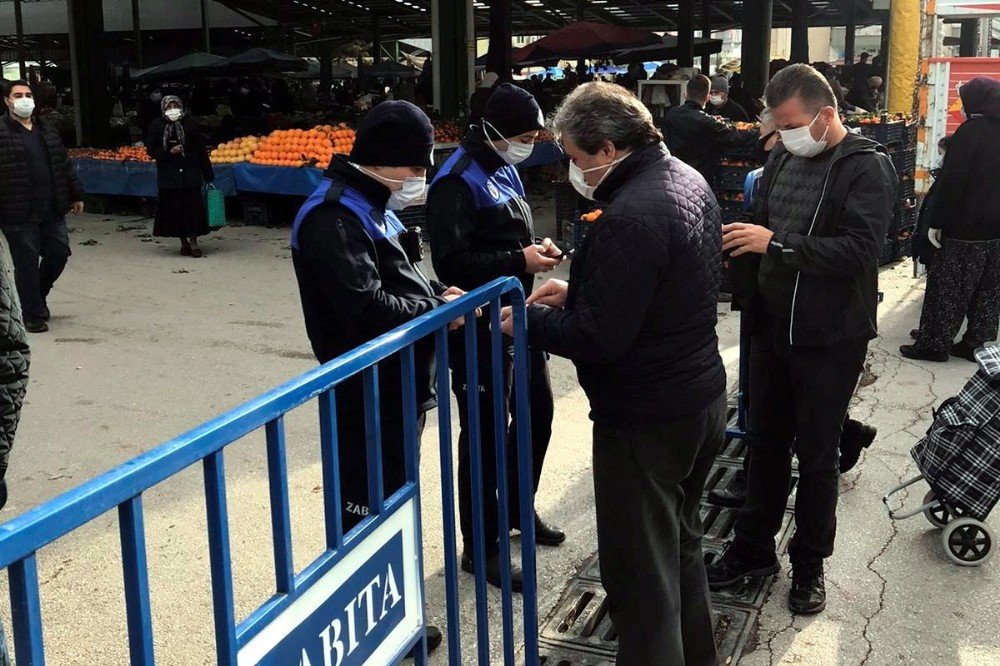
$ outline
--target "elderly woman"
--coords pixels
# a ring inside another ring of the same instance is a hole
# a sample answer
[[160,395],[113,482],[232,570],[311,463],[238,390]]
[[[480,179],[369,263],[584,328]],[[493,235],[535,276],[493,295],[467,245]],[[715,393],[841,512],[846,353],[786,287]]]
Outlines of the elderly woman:
[[162,117],[153,121],[149,129],[146,144],[148,153],[157,163],[158,201],[153,233],[157,237],[180,238],[181,255],[200,257],[204,254],[198,246],[198,237],[209,234],[209,229],[203,191],[204,184],[214,181],[212,166],[197,121],[185,115],[182,102],[178,97],[170,95],[163,98],[161,103]]
[[[630,92],[616,85],[597,82],[582,85],[568,96],[555,115],[554,130],[570,160],[570,181],[582,196],[602,202],[603,213],[593,225],[573,261],[569,283],[551,280],[529,297],[528,327],[529,345],[572,360],[590,403],[594,424],[593,463],[601,575],[619,640],[618,665],[683,664],[697,666],[717,663],[701,541],[700,500],[712,463],[724,440],[726,378],[715,331],[720,275],[721,229],[719,207],[706,181],[693,169],[670,154],[646,107]],[[513,331],[510,317],[503,321],[507,332]]]

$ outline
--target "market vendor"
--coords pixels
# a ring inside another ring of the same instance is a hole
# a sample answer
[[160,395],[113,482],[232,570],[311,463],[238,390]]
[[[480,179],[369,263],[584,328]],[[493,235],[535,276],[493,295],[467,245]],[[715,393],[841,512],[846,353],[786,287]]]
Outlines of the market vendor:
[[711,90],[711,82],[705,75],[697,75],[688,81],[686,102],[668,110],[663,125],[665,140],[671,153],[699,171],[711,183],[724,151],[736,150],[752,151],[759,135],[759,130],[739,130],[706,113]]
[[[542,110],[529,92],[510,84],[497,85],[486,106],[480,124],[472,126],[465,141],[439,171],[429,191],[427,212],[434,267],[440,279],[469,291],[504,275],[520,278],[526,294],[531,293],[535,274],[550,271],[560,263],[560,250],[548,239],[536,241],[530,208],[516,166],[528,158],[544,122]],[[465,550],[462,562],[463,571],[473,573],[473,515],[471,503],[470,424],[466,394],[466,361],[461,340],[455,340],[452,356],[453,385],[460,415],[459,471],[460,513]],[[545,352],[530,350],[530,407],[533,455],[533,490],[537,488],[550,437],[554,405]],[[495,433],[492,409],[482,409],[479,427],[482,446],[484,490],[492,497],[484,502],[487,561],[486,576],[491,585],[500,586],[498,507],[496,502]],[[505,386],[492,386],[489,317],[482,317],[477,328],[479,356],[480,405],[492,405],[495,390],[501,391],[511,405],[512,350],[508,347],[504,357]],[[517,488],[516,455],[514,449],[516,422],[512,416],[507,430],[511,526],[518,530],[520,517]],[[562,531],[543,522],[535,513],[536,543],[558,547],[566,538]],[[513,588],[519,590],[522,583],[520,571],[512,571]]]
[[730,87],[728,79],[724,76],[717,76],[711,79],[711,87],[709,100],[710,104],[708,111],[710,115],[719,117],[736,122],[750,122],[750,116],[742,106],[729,97]]
[[[360,123],[349,158],[337,157],[325,172],[323,182],[307,200],[294,221],[291,239],[292,254],[308,336],[318,362],[327,362],[462,295],[463,291],[429,280],[419,268],[419,237],[404,228],[394,212],[417,202],[424,195],[427,169],[431,166],[435,132],[428,117],[417,107],[405,101],[387,101],[375,107]],[[370,514],[367,467],[365,416],[362,376],[356,375],[338,385],[336,393],[342,523],[345,533],[359,524]],[[383,465],[384,497],[388,497],[405,483],[404,417],[400,357],[395,355],[379,364],[379,407]],[[418,423],[418,441],[424,425],[426,412],[437,405],[433,390],[434,340],[426,339],[415,346]],[[440,642],[440,632],[428,626],[429,648]]]

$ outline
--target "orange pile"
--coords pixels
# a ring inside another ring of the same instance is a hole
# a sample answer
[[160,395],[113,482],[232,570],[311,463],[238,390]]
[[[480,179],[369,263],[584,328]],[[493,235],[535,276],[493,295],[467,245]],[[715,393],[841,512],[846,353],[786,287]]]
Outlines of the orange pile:
[[325,131],[315,128],[309,131],[300,129],[286,130],[277,130],[261,140],[249,161],[254,164],[291,167],[314,166],[326,169],[334,153],[334,146]]
[[323,126],[316,128],[322,131],[325,131],[333,146],[335,154],[342,154],[346,155],[350,153],[354,144],[356,135],[354,130],[348,127],[344,122],[336,126]]
[[153,160],[149,156],[145,147],[122,147],[115,150],[86,148],[71,149],[69,152],[70,157],[77,158],[85,158],[110,161],[123,161],[152,162]]
[[255,137],[243,137],[220,145],[210,153],[210,159],[213,164],[232,164],[249,160],[257,149],[260,141]]

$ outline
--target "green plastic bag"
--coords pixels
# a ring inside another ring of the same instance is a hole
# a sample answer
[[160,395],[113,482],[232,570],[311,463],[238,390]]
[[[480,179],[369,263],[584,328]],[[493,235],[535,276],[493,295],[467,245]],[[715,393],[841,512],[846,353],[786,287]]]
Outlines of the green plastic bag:
[[206,188],[206,203],[208,222],[210,229],[218,229],[223,227],[227,224],[225,210],[225,198],[223,193],[215,185],[210,183]]

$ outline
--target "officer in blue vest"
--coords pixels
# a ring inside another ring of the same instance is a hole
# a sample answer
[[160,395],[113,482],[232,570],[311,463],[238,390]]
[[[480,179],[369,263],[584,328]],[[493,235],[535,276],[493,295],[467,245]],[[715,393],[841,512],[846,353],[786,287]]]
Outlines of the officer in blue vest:
[[[485,108],[481,124],[472,126],[463,144],[439,170],[428,193],[427,214],[435,273],[444,281],[468,291],[504,275],[520,278],[526,294],[531,294],[535,274],[550,271],[561,262],[559,249],[548,239],[536,243],[531,213],[516,166],[532,154],[533,144],[545,124],[541,110],[531,93],[510,84],[497,85]],[[470,574],[474,570],[469,445],[469,418],[465,391],[466,371],[463,345],[457,340],[452,350],[453,389],[457,399],[460,418],[459,465],[460,514],[465,550],[461,567]],[[545,353],[530,351],[530,388],[534,486],[536,491],[551,433],[553,400]],[[499,533],[496,501],[486,500],[484,507],[488,579],[492,585],[500,586]],[[489,325],[488,316],[477,321],[479,358],[480,405],[493,405]],[[496,488],[493,409],[482,409],[480,421],[484,486],[487,493]],[[517,477],[515,463],[516,424],[511,423],[508,432],[510,470],[511,524],[518,529]],[[566,538],[563,533],[535,516],[536,543],[558,547]],[[506,353],[504,397],[511,404],[512,353]],[[522,581],[519,569],[512,574],[513,588],[519,591]]]
[[[421,200],[426,188],[426,171],[432,164],[434,131],[429,119],[418,107],[403,101],[388,101],[377,106],[361,121],[349,159],[337,158],[325,173],[324,180],[298,213],[293,226],[291,247],[308,335],[318,362],[324,363],[465,293],[426,278],[419,266],[419,239],[406,230],[393,212]],[[358,375],[336,387],[343,530],[358,525],[369,513],[362,377]],[[401,370],[398,355],[379,364],[380,415],[385,498],[405,483]],[[434,359],[433,340],[426,340],[415,347],[417,397],[421,431],[426,411],[437,405],[433,391]],[[440,633],[428,627],[429,648],[440,642]]]

